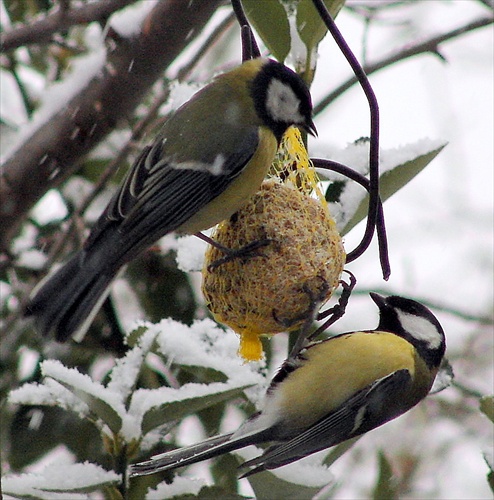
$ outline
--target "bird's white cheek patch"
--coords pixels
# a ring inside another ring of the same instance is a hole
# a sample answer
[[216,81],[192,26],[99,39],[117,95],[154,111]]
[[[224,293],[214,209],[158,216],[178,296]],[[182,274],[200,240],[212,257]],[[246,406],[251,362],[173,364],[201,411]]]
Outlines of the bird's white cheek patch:
[[276,121],[284,122],[303,123],[305,118],[299,112],[300,101],[290,86],[275,78],[271,82],[268,88],[267,95],[266,108],[271,117]]
[[403,328],[418,340],[424,342],[432,349],[436,349],[440,347],[441,343],[441,337],[435,326],[431,322],[424,318],[420,317],[397,310],[398,318]]

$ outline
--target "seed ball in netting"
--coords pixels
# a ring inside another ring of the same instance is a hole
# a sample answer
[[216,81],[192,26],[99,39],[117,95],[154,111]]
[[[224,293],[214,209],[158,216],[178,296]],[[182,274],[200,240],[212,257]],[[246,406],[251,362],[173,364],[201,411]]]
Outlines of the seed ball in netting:
[[239,354],[247,360],[259,360],[262,356],[262,347],[259,336],[293,330],[301,326],[312,312],[314,301],[323,303],[329,299],[333,291],[338,285],[346,257],[341,238],[334,221],[320,201],[290,186],[271,179],[264,182],[260,189],[242,209],[217,227],[211,238],[228,249],[241,249],[254,242],[265,241],[266,245],[249,254],[239,256],[217,266],[210,266],[225,257],[225,253],[213,246],[208,247],[205,258],[202,289],[208,307],[217,321],[227,325],[240,335],[240,345]]

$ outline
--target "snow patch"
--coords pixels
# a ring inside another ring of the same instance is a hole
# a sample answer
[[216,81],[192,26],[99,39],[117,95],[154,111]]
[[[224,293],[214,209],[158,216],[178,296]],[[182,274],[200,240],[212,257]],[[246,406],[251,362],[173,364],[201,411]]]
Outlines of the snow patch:
[[[184,272],[201,271],[203,267],[205,254],[208,244],[194,235],[181,237],[177,240],[176,245],[177,254],[176,257],[177,267]],[[209,235],[211,234],[211,229],[202,233]]]
[[2,478],[2,490],[4,494],[12,496],[55,500],[82,500],[88,498],[87,494],[72,493],[73,490],[96,489],[100,486],[121,481],[121,476],[112,471],[107,471],[95,464],[87,462],[71,465],[54,464],[46,467],[39,473],[28,473],[17,475],[8,475]]
[[110,18],[109,25],[121,36],[127,38],[139,35],[141,31],[143,22],[145,19],[154,8],[158,2],[157,0],[146,0],[128,6],[114,13]]
[[47,89],[44,94],[40,96],[42,103],[33,116],[33,120],[24,126],[13,140],[10,148],[6,147],[5,158],[10,156],[28,140],[33,134],[53,117],[57,113],[62,110],[73,97],[79,94],[98,73],[103,68],[106,58],[106,51],[101,34],[101,30],[96,22],[87,28],[85,35],[88,43],[93,49],[89,54],[74,58],[71,60],[71,72],[62,82],[56,83]]
[[170,498],[179,497],[187,495],[192,495],[197,496],[202,487],[206,485],[205,480],[187,478],[182,476],[176,476],[171,484],[166,483],[166,481],[159,483],[155,489],[149,489],[145,500],[161,500],[165,498]]

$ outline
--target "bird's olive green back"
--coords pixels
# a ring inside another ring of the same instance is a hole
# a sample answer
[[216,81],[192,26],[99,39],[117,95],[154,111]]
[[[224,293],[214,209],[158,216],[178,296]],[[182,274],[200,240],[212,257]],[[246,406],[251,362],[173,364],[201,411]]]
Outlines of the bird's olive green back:
[[211,84],[205,87],[194,96],[184,105],[166,122],[160,136],[174,139],[167,140],[164,145],[163,154],[172,157],[174,161],[181,162],[198,161],[208,163],[213,163],[219,153],[226,158],[237,151],[242,138],[252,129],[263,125],[255,110],[250,90],[250,85],[261,67],[267,61],[263,59],[256,59],[247,62],[227,73],[217,76]]
[[[251,83],[266,60],[257,59],[245,63],[237,68],[216,78],[177,110],[164,125],[155,142],[139,157],[107,210],[107,218],[115,220],[123,218],[119,231],[126,234],[126,241],[139,242],[131,248],[121,249],[126,254],[135,253],[169,231],[194,232],[208,228],[233,214],[259,186],[269,167],[276,151],[276,139],[257,115],[251,95]],[[249,173],[254,175],[239,186],[233,185],[232,181]],[[228,187],[232,195],[222,200],[216,200]],[[214,199],[214,206],[207,206]]]

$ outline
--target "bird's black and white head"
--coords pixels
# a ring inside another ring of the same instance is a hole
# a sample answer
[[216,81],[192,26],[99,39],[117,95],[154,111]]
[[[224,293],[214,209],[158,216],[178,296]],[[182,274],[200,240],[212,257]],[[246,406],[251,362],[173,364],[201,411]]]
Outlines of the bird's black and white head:
[[299,126],[312,135],[318,135],[312,119],[312,102],[309,90],[301,78],[293,71],[282,64],[268,59],[252,82],[251,91],[257,114],[273,132],[279,143],[285,131],[292,125]]
[[409,341],[418,351],[431,369],[439,367],[445,351],[445,337],[443,329],[437,319],[427,307],[413,300],[397,296],[384,297],[376,293],[370,293],[371,297],[380,309],[380,321],[377,329],[394,333]]

